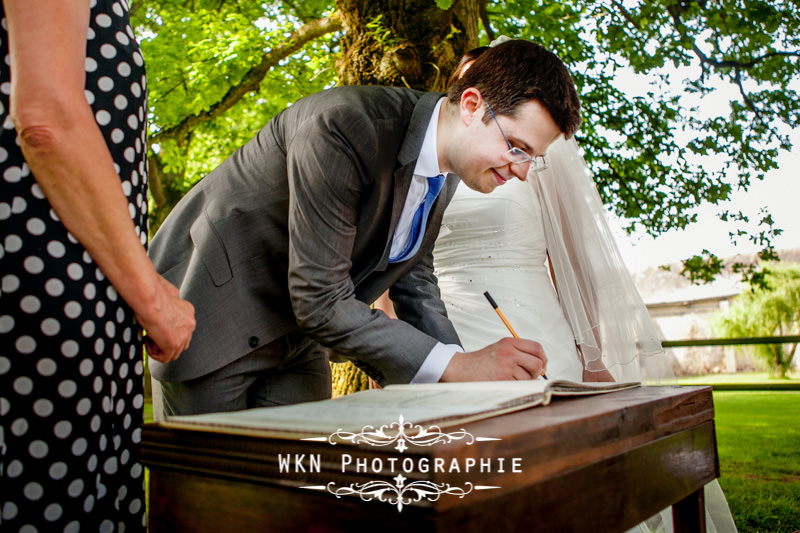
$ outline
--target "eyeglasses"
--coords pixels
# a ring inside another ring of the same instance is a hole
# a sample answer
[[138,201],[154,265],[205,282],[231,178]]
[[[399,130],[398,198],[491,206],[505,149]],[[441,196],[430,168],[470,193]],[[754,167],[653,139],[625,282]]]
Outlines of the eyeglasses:
[[505,155],[511,164],[520,164],[530,162],[532,170],[536,172],[542,171],[548,168],[548,164],[544,156],[531,156],[521,149],[516,147],[512,147],[490,106],[486,103],[487,108],[498,127],[509,148]]

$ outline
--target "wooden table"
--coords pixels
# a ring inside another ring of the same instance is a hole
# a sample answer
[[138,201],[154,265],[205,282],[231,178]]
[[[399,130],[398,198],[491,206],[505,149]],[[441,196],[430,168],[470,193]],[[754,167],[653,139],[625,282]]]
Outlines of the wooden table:
[[[170,429],[157,424],[146,424],[143,431],[143,461],[150,470],[149,528],[151,532],[256,531],[406,531],[411,532],[560,531],[624,531],[672,504],[677,531],[704,531],[702,487],[719,475],[711,387],[646,387],[591,397],[553,400],[552,404],[466,424],[463,428],[475,437],[496,439],[467,444],[462,440],[430,446],[412,446],[403,452],[370,445],[332,445],[326,442],[291,441],[257,436],[235,436],[199,431]],[[337,497],[329,490],[314,490],[300,487],[343,487],[375,480],[397,485],[400,472],[405,485],[418,480],[444,486],[473,488],[461,498],[450,494],[425,498],[401,507],[382,501],[364,501],[357,495]],[[300,454],[307,471],[309,457],[320,458],[319,472],[280,472],[278,456]],[[404,458],[431,466],[428,472],[406,472],[399,466]],[[356,459],[386,466],[383,470],[354,471]],[[465,471],[470,458],[479,466],[484,459],[484,471]],[[350,456],[352,468],[343,472],[342,459]],[[447,467],[434,472],[437,458]],[[392,456],[397,462],[394,471],[387,467]],[[458,426],[441,430],[446,433],[462,428]]]

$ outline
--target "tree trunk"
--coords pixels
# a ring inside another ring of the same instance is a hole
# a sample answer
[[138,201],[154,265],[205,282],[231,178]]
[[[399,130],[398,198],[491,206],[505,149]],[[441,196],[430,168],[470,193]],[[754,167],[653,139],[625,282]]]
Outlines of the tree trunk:
[[[440,9],[434,0],[335,0],[345,31],[342,43],[343,52],[338,65],[339,85],[369,85],[404,86],[415,89],[445,91],[447,80],[464,53],[478,46],[478,30],[481,8],[486,0],[455,0],[448,10]],[[333,383],[334,397],[367,388],[367,378],[360,369],[348,362],[333,365],[336,376]]]
[[342,40],[343,53],[339,63],[339,80],[342,85],[377,85],[404,86],[421,90],[444,90],[447,79],[463,54],[478,45],[478,27],[480,19],[480,7],[486,0],[455,0],[448,10],[440,9],[434,0],[335,0],[346,32]]
[[772,346],[773,354],[773,371],[777,378],[785,378],[785,373],[784,368],[782,364],[781,351],[782,350],[781,345],[776,344]]

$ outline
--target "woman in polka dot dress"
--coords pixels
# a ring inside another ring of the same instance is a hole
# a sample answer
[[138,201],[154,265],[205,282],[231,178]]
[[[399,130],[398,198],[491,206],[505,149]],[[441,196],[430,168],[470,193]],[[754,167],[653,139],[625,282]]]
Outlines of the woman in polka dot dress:
[[138,459],[143,400],[142,328],[148,331],[147,344],[150,355],[164,362],[174,359],[189,343],[194,326],[193,308],[153,268],[146,255],[145,77],[143,60],[129,23],[127,0],[3,0],[0,16],[0,164],[0,421],[0,531],[141,531],[144,527],[143,471]]

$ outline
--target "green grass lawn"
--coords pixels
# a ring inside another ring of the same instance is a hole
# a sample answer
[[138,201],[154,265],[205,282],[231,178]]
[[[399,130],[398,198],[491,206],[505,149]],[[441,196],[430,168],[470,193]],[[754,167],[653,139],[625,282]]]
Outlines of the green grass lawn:
[[739,532],[782,532],[791,533],[800,530],[800,391],[717,391],[713,393],[715,407],[715,417],[721,473],[720,483],[727,498]]
[[751,373],[715,374],[691,376],[678,378],[678,382],[682,385],[709,384],[739,384],[744,383],[768,385],[777,383],[782,384],[787,383],[796,384],[800,388],[800,372],[793,372],[788,379],[770,378],[767,372],[755,372]]

